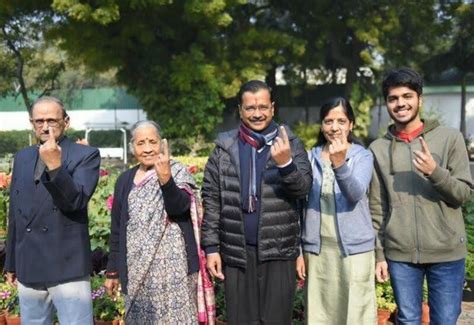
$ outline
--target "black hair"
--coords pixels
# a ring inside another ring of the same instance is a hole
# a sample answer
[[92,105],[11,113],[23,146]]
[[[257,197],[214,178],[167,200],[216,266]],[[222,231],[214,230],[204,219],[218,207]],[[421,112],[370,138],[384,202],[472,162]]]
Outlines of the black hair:
[[390,71],[387,75],[386,75],[382,83],[382,91],[384,99],[386,100],[389,92],[390,88],[397,87],[407,87],[416,92],[420,96],[422,95],[423,87],[423,79],[421,75],[413,69],[404,67]]
[[[320,130],[316,146],[322,146],[326,144],[328,140],[324,136],[322,129],[322,125],[324,118],[328,115],[330,111],[336,107],[341,106],[343,109],[349,121],[355,126],[356,122],[354,113],[350,102],[343,97],[334,97],[325,101],[322,105],[320,111],[321,130]],[[348,142],[353,143],[362,144],[359,140],[353,136],[352,131],[351,130],[348,135]]]
[[239,91],[237,97],[239,106],[242,102],[242,97],[245,92],[248,92],[255,93],[263,89],[268,91],[270,95],[270,100],[272,100],[272,90],[264,81],[258,80],[250,80],[242,85]]

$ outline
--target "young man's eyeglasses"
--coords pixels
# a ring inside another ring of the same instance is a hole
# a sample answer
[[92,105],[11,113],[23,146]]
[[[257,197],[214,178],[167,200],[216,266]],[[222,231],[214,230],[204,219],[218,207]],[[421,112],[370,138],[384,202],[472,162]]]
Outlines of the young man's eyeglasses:
[[62,118],[60,119],[30,119],[31,123],[36,127],[42,127],[46,122],[49,127],[58,127],[60,123],[63,119]]
[[256,112],[257,108],[260,112],[266,112],[273,106],[271,105],[261,105],[255,106],[251,105],[249,106],[241,106],[241,109],[247,113],[252,113]]

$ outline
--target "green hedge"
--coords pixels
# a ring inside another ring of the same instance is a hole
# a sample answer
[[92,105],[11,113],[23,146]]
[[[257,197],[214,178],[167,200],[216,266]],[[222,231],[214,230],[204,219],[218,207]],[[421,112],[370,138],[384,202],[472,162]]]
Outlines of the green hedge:
[[[0,157],[4,157],[5,155],[10,153],[13,154],[26,147],[29,145],[29,134],[31,134],[31,130],[22,130],[18,131],[0,131]],[[121,147],[122,143],[122,132],[119,130],[99,130],[93,131],[89,134],[89,144],[96,147]],[[67,136],[75,140],[84,138],[85,134],[85,130],[75,130],[71,129],[66,132]],[[33,143],[35,140],[32,134]]]
[[0,131],[0,157],[4,157],[7,153],[15,153],[21,149],[29,145],[29,134],[32,132],[28,130],[23,130],[19,131]]

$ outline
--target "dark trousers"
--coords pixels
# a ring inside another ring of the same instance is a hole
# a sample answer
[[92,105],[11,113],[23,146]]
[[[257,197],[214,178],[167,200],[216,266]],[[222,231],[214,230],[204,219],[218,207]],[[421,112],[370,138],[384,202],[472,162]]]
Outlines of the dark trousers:
[[260,263],[258,262],[256,248],[252,246],[247,246],[247,266],[246,270],[241,269],[228,266],[224,266],[225,282],[225,294],[228,325],[263,324],[282,325],[291,324],[292,318],[293,301],[296,287],[296,269],[295,260],[285,260],[271,261]]

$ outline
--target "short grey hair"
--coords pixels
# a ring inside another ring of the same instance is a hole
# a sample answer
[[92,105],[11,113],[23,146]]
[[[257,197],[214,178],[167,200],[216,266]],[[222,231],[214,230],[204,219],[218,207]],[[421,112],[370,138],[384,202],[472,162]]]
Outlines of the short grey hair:
[[33,111],[36,105],[37,105],[44,102],[51,102],[56,104],[59,106],[63,113],[63,118],[69,117],[66,111],[64,103],[58,98],[53,96],[42,96],[40,97],[39,97],[32,103],[31,108],[31,116],[33,113]]
[[161,129],[158,123],[155,122],[151,120],[142,120],[144,121],[139,121],[135,123],[132,127],[130,131],[131,136],[129,144],[130,153],[135,154],[134,147],[133,143],[134,144],[136,133],[138,129],[143,128],[149,127],[154,128],[157,134],[159,139],[161,139]]

